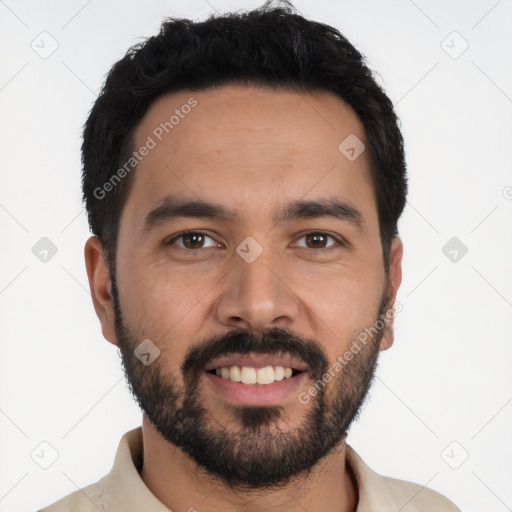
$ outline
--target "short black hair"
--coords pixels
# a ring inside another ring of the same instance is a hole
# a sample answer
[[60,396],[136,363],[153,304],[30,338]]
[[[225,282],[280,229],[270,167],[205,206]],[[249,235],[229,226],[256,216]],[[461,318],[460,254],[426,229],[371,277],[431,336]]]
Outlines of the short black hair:
[[165,19],[158,34],[129,49],[125,56],[112,67],[85,124],[82,149],[82,171],[83,194],[92,233],[98,236],[104,245],[106,261],[112,274],[115,261],[120,216],[135,170],[114,182],[117,173],[133,152],[133,132],[151,104],[164,94],[184,90],[197,91],[224,85],[262,86],[301,92],[328,91],[334,93],[353,109],[364,126],[365,140],[377,202],[384,267],[388,271],[391,242],[398,233],[397,224],[406,203],[407,181],[403,140],[393,105],[376,81],[360,52],[335,28],[303,17],[286,1],[275,5],[270,0],[261,7],[252,11],[214,15],[201,23],[186,19]]

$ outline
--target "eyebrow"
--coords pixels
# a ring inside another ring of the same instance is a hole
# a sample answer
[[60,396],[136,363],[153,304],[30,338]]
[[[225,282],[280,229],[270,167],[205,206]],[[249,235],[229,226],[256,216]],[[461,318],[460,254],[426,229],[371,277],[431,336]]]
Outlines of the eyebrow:
[[[163,223],[182,218],[205,218],[227,222],[233,222],[240,219],[239,214],[235,211],[217,203],[201,200],[188,200],[173,196],[167,196],[162,200],[161,205],[151,211],[146,215],[142,230],[148,231]],[[290,202],[280,209],[274,211],[273,222],[279,224],[301,219],[310,219],[327,217],[350,223],[361,231],[365,231],[366,224],[362,215],[350,202],[336,198],[317,200],[298,200]]]

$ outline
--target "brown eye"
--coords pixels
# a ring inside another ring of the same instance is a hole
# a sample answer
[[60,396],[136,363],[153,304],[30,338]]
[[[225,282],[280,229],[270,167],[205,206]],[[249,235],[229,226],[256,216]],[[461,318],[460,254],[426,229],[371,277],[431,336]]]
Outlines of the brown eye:
[[[304,244],[299,243],[298,246],[313,249],[328,249],[335,245],[339,243],[333,236],[323,232],[313,232],[305,234],[298,240],[304,240]],[[328,243],[330,238],[335,242]]]
[[[213,239],[209,236],[201,232],[195,232],[192,231],[188,232],[182,233],[173,238],[169,241],[169,245],[174,244],[186,249],[194,250],[201,249],[208,247],[216,246],[217,245]],[[211,241],[209,245],[205,245],[208,238]]]
[[308,247],[315,248],[324,248],[328,238],[326,235],[319,233],[314,233],[306,235],[306,243]]
[[182,236],[183,240],[184,246],[190,249],[196,249],[201,248],[204,243],[204,235],[199,233],[189,233]]

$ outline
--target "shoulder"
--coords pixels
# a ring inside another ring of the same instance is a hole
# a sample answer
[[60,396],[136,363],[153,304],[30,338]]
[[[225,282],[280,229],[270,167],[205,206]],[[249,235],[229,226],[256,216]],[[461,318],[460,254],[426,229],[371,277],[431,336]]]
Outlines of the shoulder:
[[54,503],[37,512],[74,512],[78,511],[83,512],[96,512],[105,510],[101,481],[76,491],[66,496]]
[[380,476],[383,484],[396,501],[403,504],[402,512],[430,512],[434,510],[437,512],[460,512],[460,509],[447,498],[441,494],[429,488],[410,482],[396,479],[388,477]]
[[448,512],[460,512],[459,508],[454,505],[451,501],[439,493],[421,485],[380,475],[367,466],[361,458],[351,447],[346,445],[346,461],[348,469],[352,472],[358,487],[359,495],[359,501],[357,512],[369,512],[375,510],[382,512],[395,512],[399,510],[403,512]]

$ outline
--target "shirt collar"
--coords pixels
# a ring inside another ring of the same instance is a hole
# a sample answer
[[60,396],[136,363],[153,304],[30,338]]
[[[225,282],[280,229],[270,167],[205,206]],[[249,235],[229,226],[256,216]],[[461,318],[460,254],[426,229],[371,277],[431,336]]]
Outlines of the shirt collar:
[[[112,469],[108,474],[99,481],[102,492],[104,510],[108,512],[124,512],[128,510],[136,510],[140,512],[172,512],[159,501],[151,492],[145,484],[139,474],[143,461],[143,447],[142,428],[138,427],[126,433],[120,441]],[[356,481],[359,498],[356,512],[370,512],[376,510],[392,510],[397,504],[394,494],[387,479],[370,469],[350,446],[346,444],[346,459],[347,469],[351,471]]]
[[104,499],[104,509],[108,512],[124,512],[128,510],[137,510],[137,512],[171,512],[151,492],[145,484],[139,474],[143,459],[143,449],[142,428],[138,427],[126,433],[120,441],[112,469],[100,482]]

